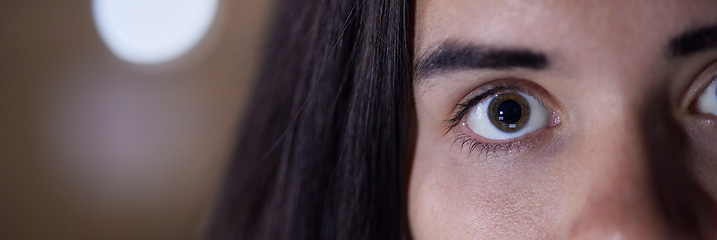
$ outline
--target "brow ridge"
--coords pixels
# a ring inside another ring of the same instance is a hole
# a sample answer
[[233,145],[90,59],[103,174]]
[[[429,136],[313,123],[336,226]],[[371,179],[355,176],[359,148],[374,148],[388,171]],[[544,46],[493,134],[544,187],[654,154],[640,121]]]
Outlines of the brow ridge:
[[525,48],[488,47],[469,44],[462,44],[455,42],[448,41],[443,43],[435,50],[427,54],[427,56],[416,61],[414,71],[416,79],[423,79],[435,74],[449,71],[486,69],[497,70],[506,70],[514,68],[524,68],[534,70],[543,70],[548,68],[549,64],[547,56],[543,53]]

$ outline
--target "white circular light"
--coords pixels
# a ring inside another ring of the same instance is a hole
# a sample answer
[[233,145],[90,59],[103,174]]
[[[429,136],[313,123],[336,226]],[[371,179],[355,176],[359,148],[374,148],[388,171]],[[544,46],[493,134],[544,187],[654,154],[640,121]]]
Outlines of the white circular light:
[[101,37],[113,53],[122,59],[130,62],[142,64],[153,64],[172,60],[187,52],[199,42],[208,30],[217,12],[218,0],[93,0],[93,16]]

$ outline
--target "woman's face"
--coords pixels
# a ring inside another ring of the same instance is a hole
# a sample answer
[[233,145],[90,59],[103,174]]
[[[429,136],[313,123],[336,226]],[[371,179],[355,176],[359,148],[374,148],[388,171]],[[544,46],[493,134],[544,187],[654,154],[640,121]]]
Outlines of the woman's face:
[[418,0],[416,12],[414,93],[418,120],[416,145],[410,177],[409,198],[410,230],[415,239],[660,239],[717,237],[717,91],[717,0],[630,0],[588,1],[562,0],[542,1],[520,0]]

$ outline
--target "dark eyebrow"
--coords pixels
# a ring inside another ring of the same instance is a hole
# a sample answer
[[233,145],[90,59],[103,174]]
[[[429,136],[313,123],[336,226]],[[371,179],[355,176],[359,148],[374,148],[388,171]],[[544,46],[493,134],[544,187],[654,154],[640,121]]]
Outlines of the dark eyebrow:
[[473,69],[482,69],[505,70],[513,68],[525,68],[533,70],[542,70],[548,68],[549,63],[545,54],[530,50],[521,48],[492,48],[479,46],[468,44],[460,44],[453,42],[444,42],[440,47],[416,61],[414,71],[416,81],[441,72],[449,71]]
[[671,57],[682,57],[697,53],[698,52],[717,48],[717,24],[712,26],[704,27],[689,31],[674,38],[670,41],[669,48]]

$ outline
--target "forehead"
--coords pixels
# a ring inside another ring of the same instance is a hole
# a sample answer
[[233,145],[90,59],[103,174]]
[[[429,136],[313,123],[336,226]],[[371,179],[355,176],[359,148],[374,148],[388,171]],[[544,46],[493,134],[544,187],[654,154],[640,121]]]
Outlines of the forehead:
[[689,29],[717,21],[717,1],[709,0],[548,0],[541,1],[531,0],[418,0],[416,16],[416,56],[435,47],[442,42],[449,40],[467,41],[483,45],[518,46],[523,47],[538,46],[546,52],[560,52],[566,49],[594,51],[619,53],[629,50],[638,55],[642,49],[646,53],[665,45],[670,38]]

